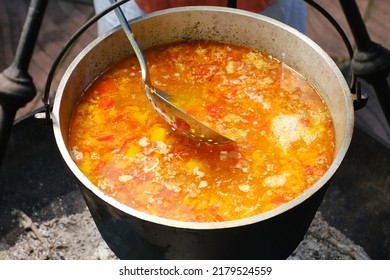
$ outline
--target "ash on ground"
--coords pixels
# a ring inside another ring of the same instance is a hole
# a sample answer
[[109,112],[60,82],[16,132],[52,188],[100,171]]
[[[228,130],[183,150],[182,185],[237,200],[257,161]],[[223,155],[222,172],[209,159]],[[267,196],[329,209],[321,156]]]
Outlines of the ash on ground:
[[[14,210],[14,217],[19,220],[19,227],[13,234],[18,234],[12,245],[3,243],[0,248],[0,259],[21,260],[115,260],[117,258],[104,241],[100,235],[92,218],[87,208],[80,213],[62,217],[43,222],[39,224],[34,222],[24,213],[18,210]],[[322,217],[319,211],[313,221],[303,241],[289,258],[293,260],[309,260],[342,259],[346,260],[363,259],[369,259],[363,248],[357,245],[333,227],[330,227]]]

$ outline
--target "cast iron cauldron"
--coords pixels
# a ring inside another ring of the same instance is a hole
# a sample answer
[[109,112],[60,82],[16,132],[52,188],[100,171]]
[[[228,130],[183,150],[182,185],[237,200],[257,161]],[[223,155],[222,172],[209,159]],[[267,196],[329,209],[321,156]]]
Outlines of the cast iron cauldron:
[[133,52],[122,30],[118,28],[98,38],[82,51],[72,63],[61,80],[54,103],[52,115],[55,137],[60,151],[68,166],[79,180],[81,190],[91,213],[102,236],[114,253],[121,259],[285,259],[291,254],[303,238],[322,200],[329,181],[341,162],[346,153],[352,136],[353,126],[353,112],[352,99],[348,86],[336,65],[323,50],[301,33],[279,22],[260,15],[235,9],[215,7],[186,7],[159,11],[131,21],[133,30],[142,48],[149,48],[167,42],[198,39],[222,41],[261,49],[282,60],[306,77],[316,88],[330,109],[336,130],[336,152],[334,162],[324,176],[299,197],[271,211],[248,218],[234,221],[205,223],[174,221],[142,213],[120,203],[105,194],[85,177],[72,160],[68,148],[68,134],[71,115],[84,89],[98,76],[108,68]]

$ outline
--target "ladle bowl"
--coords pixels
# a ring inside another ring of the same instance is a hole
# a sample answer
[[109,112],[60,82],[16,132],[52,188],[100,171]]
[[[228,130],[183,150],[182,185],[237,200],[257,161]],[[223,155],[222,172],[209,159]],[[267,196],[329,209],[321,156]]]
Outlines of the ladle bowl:
[[[224,136],[215,130],[207,126],[200,121],[191,116],[179,108],[169,101],[170,95],[162,90],[155,87],[152,83],[146,60],[141,49],[138,44],[133,32],[120,6],[115,9],[116,15],[135,53],[140,65],[142,78],[144,85],[145,94],[150,102],[161,117],[169,123],[172,128],[193,139],[199,141],[217,145],[220,144],[227,144],[234,141]],[[115,3],[117,1],[110,0],[111,4]]]

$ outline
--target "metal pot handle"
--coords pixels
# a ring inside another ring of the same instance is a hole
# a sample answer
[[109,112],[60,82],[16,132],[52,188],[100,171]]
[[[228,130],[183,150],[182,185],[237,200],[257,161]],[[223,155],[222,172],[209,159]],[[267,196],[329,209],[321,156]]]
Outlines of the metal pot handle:
[[[344,31],[338,23],[324,8],[314,1],[310,0],[303,0],[308,4],[322,14],[333,26],[341,37],[346,47],[351,60],[353,59],[354,55],[354,51],[352,46],[347,36]],[[356,74],[352,71],[351,77],[351,81],[350,90],[354,97],[353,105],[355,110],[363,108],[366,104],[368,100],[368,95],[361,92],[361,85],[357,78]]]
[[72,36],[61,50],[54,61],[49,71],[45,86],[42,100],[44,104],[46,121],[49,126],[53,123],[50,115],[52,107],[50,100],[50,90],[53,78],[55,74],[57,68],[59,64],[69,49],[78,38],[93,24],[98,20],[114,9],[131,0],[123,0],[117,2],[113,4],[94,16],[90,19],[78,29],[76,33]]

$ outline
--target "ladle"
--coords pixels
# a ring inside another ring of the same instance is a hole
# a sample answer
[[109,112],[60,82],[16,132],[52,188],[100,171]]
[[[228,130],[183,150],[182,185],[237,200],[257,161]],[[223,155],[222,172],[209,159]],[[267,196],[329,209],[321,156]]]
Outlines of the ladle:
[[[213,144],[226,144],[234,141],[222,135],[186,113],[167,100],[171,97],[163,91],[153,86],[150,77],[146,60],[141,50],[121,8],[117,7],[115,10],[116,15],[134,50],[140,65],[142,78],[145,88],[145,94],[157,112],[170,124],[172,128],[193,139]],[[115,3],[115,0],[109,0],[111,4]]]

